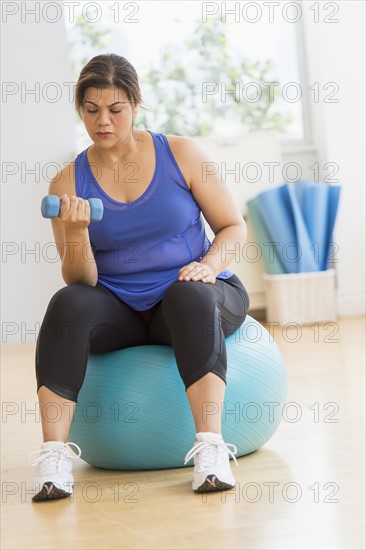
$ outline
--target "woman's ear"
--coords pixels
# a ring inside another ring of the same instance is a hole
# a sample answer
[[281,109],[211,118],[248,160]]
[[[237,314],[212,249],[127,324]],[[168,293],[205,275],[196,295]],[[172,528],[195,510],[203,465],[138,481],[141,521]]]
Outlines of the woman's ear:
[[132,115],[134,119],[138,114],[139,108],[139,104],[135,104],[133,108]]

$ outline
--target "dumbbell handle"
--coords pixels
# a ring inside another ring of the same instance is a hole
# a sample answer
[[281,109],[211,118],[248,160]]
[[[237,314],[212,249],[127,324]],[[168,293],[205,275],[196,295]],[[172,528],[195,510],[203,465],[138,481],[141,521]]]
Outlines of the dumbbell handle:
[[[61,201],[57,195],[47,195],[42,199],[41,208],[41,212],[43,217],[48,218],[54,218],[59,216],[61,205]],[[102,201],[97,198],[89,198],[88,201],[90,205],[91,211],[91,221],[99,221],[102,219],[104,210]]]

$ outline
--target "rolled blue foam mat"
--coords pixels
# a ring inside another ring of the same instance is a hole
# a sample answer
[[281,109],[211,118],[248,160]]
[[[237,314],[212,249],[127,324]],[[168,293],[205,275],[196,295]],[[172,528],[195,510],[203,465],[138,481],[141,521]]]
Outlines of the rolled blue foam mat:
[[280,261],[287,273],[294,273],[319,271],[319,264],[316,263],[312,247],[312,243],[299,206],[296,195],[288,183],[277,188],[268,190],[261,193],[255,199],[262,219],[270,236],[272,241],[279,243],[279,247]]
[[261,258],[265,265],[266,274],[285,274],[285,269],[281,263],[281,259],[277,252],[278,248],[274,246],[269,245],[272,241],[270,236],[263,221],[256,202],[256,199],[252,199],[246,202],[250,218],[257,241],[261,248],[262,254]]

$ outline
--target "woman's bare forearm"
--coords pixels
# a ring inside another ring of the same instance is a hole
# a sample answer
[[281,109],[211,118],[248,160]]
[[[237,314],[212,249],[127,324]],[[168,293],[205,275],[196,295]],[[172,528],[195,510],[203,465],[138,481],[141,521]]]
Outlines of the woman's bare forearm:
[[245,224],[233,225],[225,228],[218,232],[213,240],[210,248],[200,262],[201,263],[209,265],[215,275],[215,276],[228,267],[233,260],[236,262],[240,261],[243,246],[247,236],[247,230]]
[[64,251],[62,261],[62,275],[64,280],[67,285],[78,283],[86,284],[92,286],[96,286],[98,277],[98,272],[93,252],[91,246],[88,229],[83,227],[82,229],[68,230],[65,231],[65,236]]

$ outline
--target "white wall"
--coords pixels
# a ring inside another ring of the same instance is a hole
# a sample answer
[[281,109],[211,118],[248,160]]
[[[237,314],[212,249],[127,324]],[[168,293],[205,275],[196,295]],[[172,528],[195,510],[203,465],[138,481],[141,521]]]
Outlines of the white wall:
[[365,3],[351,0],[336,3],[341,10],[334,17],[339,19],[339,23],[324,23],[321,16],[319,23],[314,23],[314,12],[304,8],[306,49],[309,84],[319,82],[322,98],[333,89],[321,90],[329,82],[336,82],[340,91],[334,96],[338,103],[311,102],[313,132],[315,144],[318,150],[318,157],[321,167],[327,162],[336,162],[339,167],[338,177],[342,186],[339,211],[334,238],[339,248],[338,254],[337,279],[338,311],[340,316],[365,313],[365,205],[365,104],[364,91],[365,41],[364,37]]
[[[50,177],[41,174],[49,163],[56,163],[60,166],[74,158],[75,145],[73,108],[68,96],[68,88],[62,84],[71,81],[65,30],[62,18],[58,23],[49,23],[42,18],[37,23],[33,17],[27,16],[26,23],[22,22],[20,13],[2,25],[3,35],[2,79],[8,90],[18,88],[19,92],[2,98],[2,172],[1,199],[2,276],[1,281],[1,343],[34,342],[48,303],[55,291],[64,285],[60,272],[60,262],[50,263],[45,256],[48,250],[49,259],[55,258],[55,249],[46,248],[53,239],[50,221],[41,217],[40,210],[41,198],[48,193],[48,180],[56,173],[50,169]],[[56,88],[46,87],[49,82],[55,82],[64,91],[59,101],[52,103],[48,99],[53,99]],[[40,87],[41,94],[22,96],[21,90],[36,89],[37,83]],[[25,174],[26,170],[33,170],[39,162],[39,175]],[[10,164],[15,173],[11,176],[5,173]],[[25,254],[28,249],[37,252]]]

